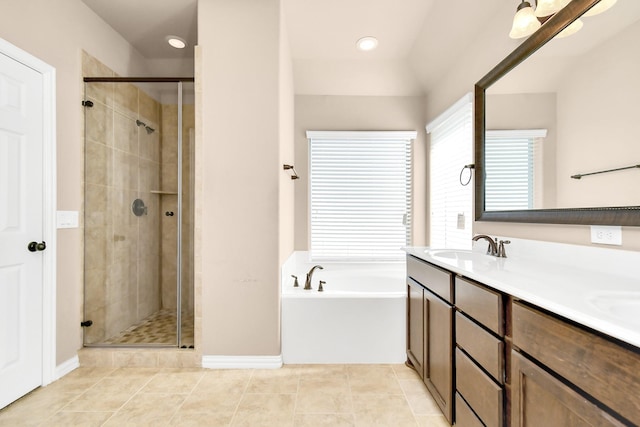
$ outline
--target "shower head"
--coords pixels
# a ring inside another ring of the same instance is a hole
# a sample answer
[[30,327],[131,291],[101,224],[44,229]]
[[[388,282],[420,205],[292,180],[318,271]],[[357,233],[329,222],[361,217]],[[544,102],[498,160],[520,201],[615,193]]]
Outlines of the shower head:
[[146,127],[146,124],[143,122],[137,119],[136,121],[136,125],[140,127],[141,126]]
[[148,134],[150,134],[154,132],[155,130],[155,129],[148,126],[145,126],[145,128]]

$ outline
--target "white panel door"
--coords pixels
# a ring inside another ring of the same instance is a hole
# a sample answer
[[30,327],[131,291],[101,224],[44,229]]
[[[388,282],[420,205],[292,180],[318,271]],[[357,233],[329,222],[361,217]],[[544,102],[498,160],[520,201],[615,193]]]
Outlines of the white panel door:
[[0,53],[0,409],[42,384],[43,363],[42,342],[43,327],[42,314],[43,257],[42,246],[32,251],[28,250],[28,242],[42,243],[43,227],[43,81],[42,74]]

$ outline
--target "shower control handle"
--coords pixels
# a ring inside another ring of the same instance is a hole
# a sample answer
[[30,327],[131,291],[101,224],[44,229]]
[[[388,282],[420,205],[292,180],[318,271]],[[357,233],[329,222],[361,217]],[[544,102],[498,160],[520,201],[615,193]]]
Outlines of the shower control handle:
[[174,212],[172,211],[166,211],[165,214],[167,216],[174,216]]

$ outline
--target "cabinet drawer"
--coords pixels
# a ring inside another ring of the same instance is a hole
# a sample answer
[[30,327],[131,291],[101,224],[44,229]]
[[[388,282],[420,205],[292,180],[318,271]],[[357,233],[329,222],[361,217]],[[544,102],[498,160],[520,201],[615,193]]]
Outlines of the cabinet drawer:
[[455,285],[455,292],[456,298],[455,305],[462,311],[495,333],[500,336],[504,336],[503,307],[502,295],[501,294],[461,278],[456,278]]
[[452,285],[452,274],[411,256],[407,256],[407,272],[408,276],[415,280],[448,302],[453,304]]
[[457,392],[455,396],[456,420],[456,425],[463,427],[484,427],[481,421],[477,417]]
[[456,315],[456,337],[457,345],[463,349],[478,363],[488,372],[489,372],[498,383],[503,384],[504,376],[503,370],[504,366],[504,343],[492,335],[470,320],[464,315],[458,312]]
[[503,425],[503,389],[498,385],[457,348],[456,351],[456,389],[468,403],[485,425],[499,427]]
[[640,398],[630,398],[640,396],[640,350],[624,347],[602,337],[517,302],[512,305],[513,329],[513,345],[526,353],[590,395],[632,422],[640,425]]

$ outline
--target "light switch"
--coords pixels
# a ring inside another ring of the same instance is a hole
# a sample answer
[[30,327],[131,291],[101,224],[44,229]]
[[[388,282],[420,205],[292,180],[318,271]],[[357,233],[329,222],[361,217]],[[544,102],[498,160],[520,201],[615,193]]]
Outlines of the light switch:
[[79,211],[57,211],[57,229],[72,228],[78,228],[79,224]]

